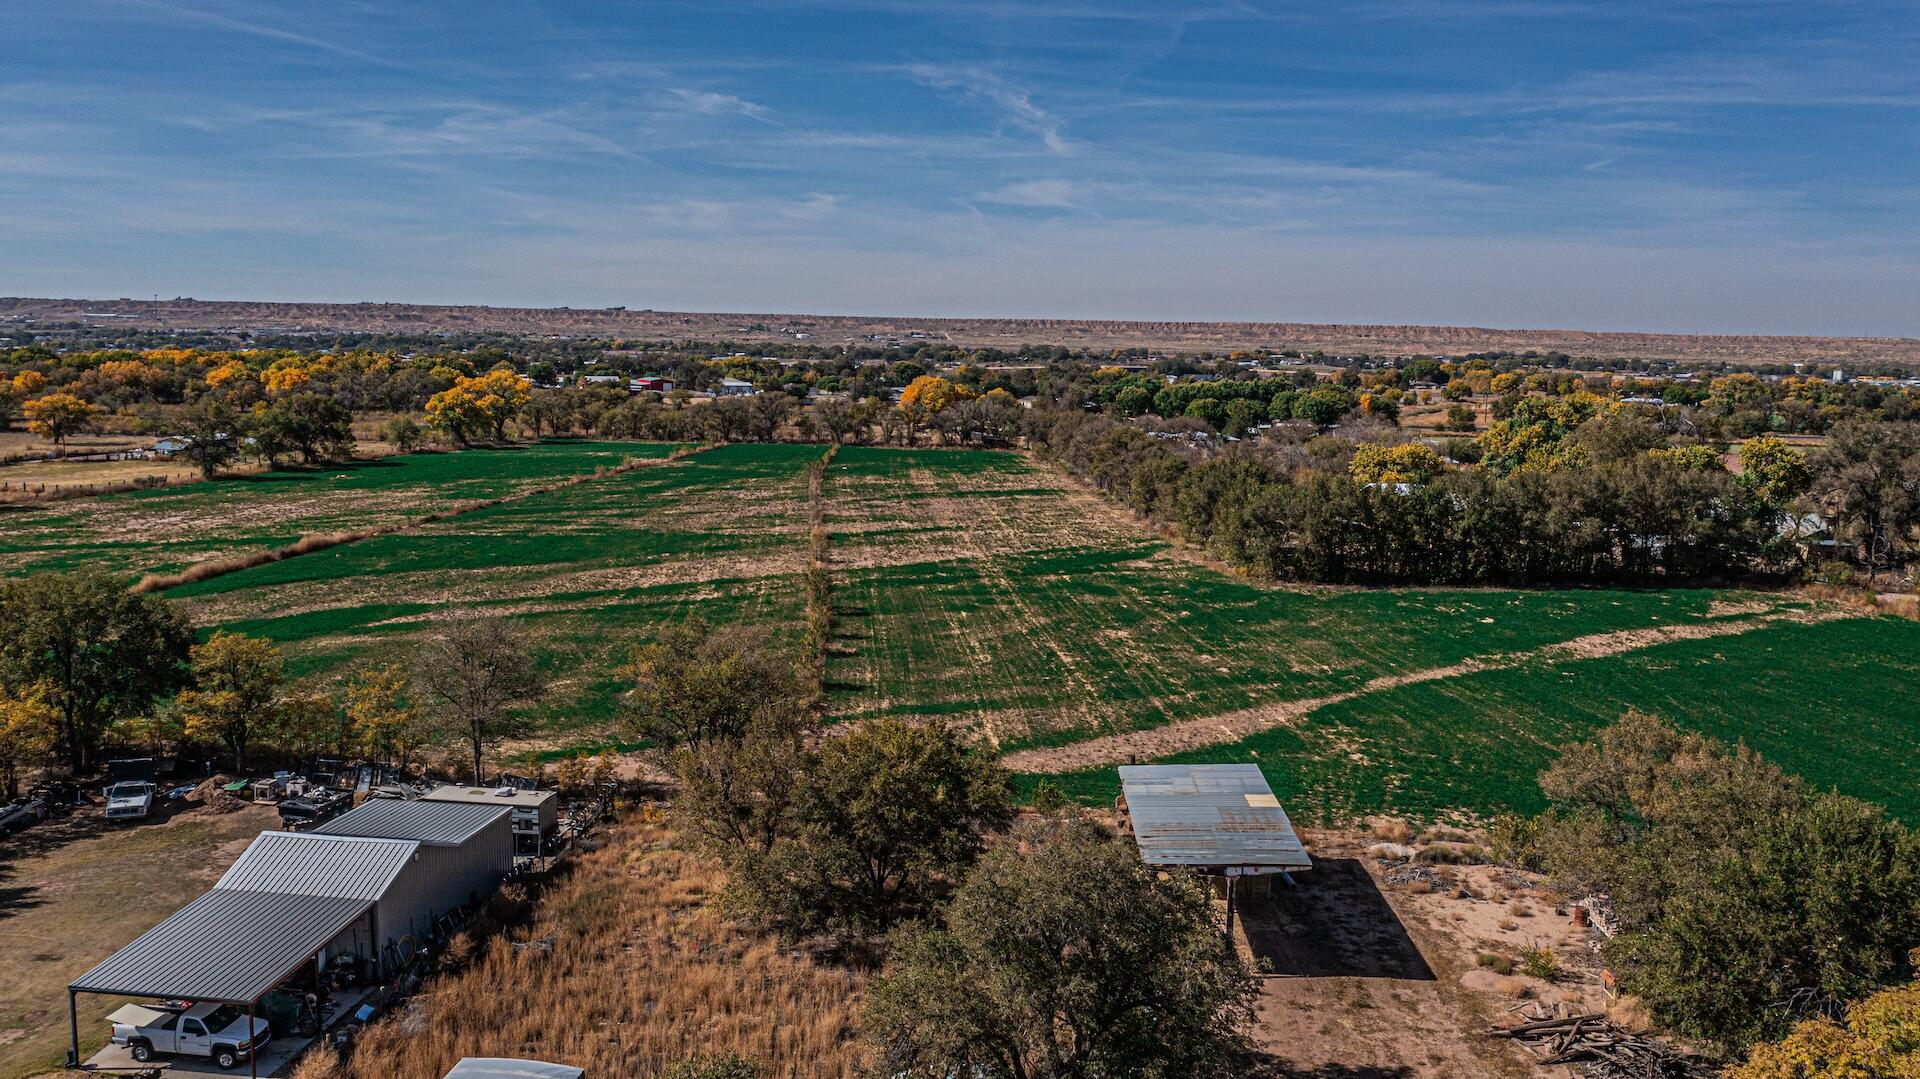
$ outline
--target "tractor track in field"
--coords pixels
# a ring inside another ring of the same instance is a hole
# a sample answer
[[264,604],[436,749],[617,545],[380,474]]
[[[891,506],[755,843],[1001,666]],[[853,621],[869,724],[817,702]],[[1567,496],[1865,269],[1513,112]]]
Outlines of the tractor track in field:
[[1135,731],[1097,737],[1062,746],[1025,749],[1004,756],[1001,763],[1017,773],[1054,774],[1151,759],[1241,740],[1264,731],[1297,726],[1319,709],[1390,689],[1534,663],[1549,665],[1625,654],[1672,642],[1737,636],[1782,623],[1808,624],[1866,616],[1861,612],[1835,606],[1784,610],[1762,616],[1627,629],[1587,635],[1528,650],[1473,658],[1456,664],[1374,677],[1356,688],[1322,696],[1279,701]]

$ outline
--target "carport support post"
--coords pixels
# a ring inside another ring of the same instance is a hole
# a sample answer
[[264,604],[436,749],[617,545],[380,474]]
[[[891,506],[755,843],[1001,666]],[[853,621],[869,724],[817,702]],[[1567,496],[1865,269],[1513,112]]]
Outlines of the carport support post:
[[[259,1046],[255,1044],[250,1044],[248,1055],[251,1079],[258,1079],[258,1056]],[[247,1008],[247,1037],[250,1043],[254,1040],[255,1005],[257,1001],[249,1001]]]
[[1226,935],[1230,940],[1232,936],[1235,909],[1236,877],[1230,871],[1226,877]]
[[77,1025],[77,993],[69,989],[69,1003],[71,1046],[67,1064],[68,1068],[78,1068],[80,1064]]

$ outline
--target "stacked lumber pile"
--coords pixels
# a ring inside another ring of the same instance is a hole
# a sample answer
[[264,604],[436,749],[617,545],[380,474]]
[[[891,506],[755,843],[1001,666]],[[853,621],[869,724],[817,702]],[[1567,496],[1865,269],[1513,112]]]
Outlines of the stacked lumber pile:
[[1563,1005],[1558,1014],[1521,1015],[1523,1021],[1511,1027],[1489,1027],[1487,1035],[1518,1040],[1539,1055],[1541,1065],[1570,1065],[1590,1079],[1710,1079],[1716,1072],[1703,1062],[1663,1042],[1615,1027],[1602,1013],[1569,1014]]

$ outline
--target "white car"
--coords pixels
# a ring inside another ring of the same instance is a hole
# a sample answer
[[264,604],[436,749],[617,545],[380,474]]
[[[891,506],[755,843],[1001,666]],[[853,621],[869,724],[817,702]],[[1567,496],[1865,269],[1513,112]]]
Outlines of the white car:
[[145,818],[151,813],[156,789],[152,783],[141,781],[122,781],[106,789],[107,803],[105,813],[108,820],[136,820]]
[[157,1054],[208,1057],[221,1069],[232,1069],[269,1042],[271,1025],[263,1018],[254,1017],[250,1031],[246,1010],[236,1005],[204,1003],[177,1007],[129,1004],[110,1015],[112,1044],[126,1047],[135,1061],[143,1064],[152,1061]]

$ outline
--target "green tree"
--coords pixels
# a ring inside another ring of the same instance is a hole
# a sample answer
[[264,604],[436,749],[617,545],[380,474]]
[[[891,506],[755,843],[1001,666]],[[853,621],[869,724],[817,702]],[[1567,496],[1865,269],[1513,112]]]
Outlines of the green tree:
[[299,453],[303,463],[312,464],[325,460],[351,458],[355,448],[351,412],[334,398],[308,392],[288,395],[261,410],[249,424],[250,432],[263,445],[269,444]]
[[1476,425],[1476,411],[1470,406],[1463,403],[1453,403],[1447,409],[1444,429],[1453,432],[1472,432]]
[[1743,747],[1728,748],[1632,712],[1591,742],[1569,748],[1540,779],[1554,809],[1535,824],[1534,851],[1564,889],[1611,895],[1622,931],[1607,944],[1606,956],[1628,991],[1643,997],[1658,1018],[1685,1034],[1734,1049],[1783,1033],[1794,1017],[1864,995],[1900,974],[1908,951],[1920,942],[1920,841],[1877,808],[1833,793],[1818,793]]
[[1250,1019],[1255,986],[1230,941],[1220,931],[1203,881],[1187,874],[1162,875],[1142,863],[1130,845],[1084,819],[1039,823],[996,847],[968,874],[937,924],[909,926],[897,934],[891,967],[869,990],[861,1022],[885,1075],[939,1079],[961,1076],[1004,1079],[1130,1076],[1146,1079],[1209,1079],[1248,1074],[1250,1051],[1243,1032]]
[[855,936],[886,928],[903,915],[922,908],[935,884],[964,870],[978,855],[987,832],[1003,828],[1013,815],[1010,779],[990,755],[972,747],[943,723],[912,724],[884,719],[828,742],[808,758],[799,776],[787,833],[764,855],[749,851],[737,862],[735,896],[751,911],[768,917],[790,933],[831,931]]
[[655,642],[636,648],[622,672],[636,683],[625,699],[625,716],[629,733],[664,747],[699,746],[715,740],[739,740],[758,716],[769,708],[785,712],[795,701],[808,701],[792,657],[772,647],[763,631],[745,626],[712,627],[698,618],[662,631]]
[[421,649],[417,665],[441,728],[466,742],[471,751],[473,783],[482,783],[485,749],[526,729],[526,722],[519,709],[544,695],[546,684],[537,671],[526,634],[510,622],[463,614],[453,620]]
[[396,416],[385,423],[381,429],[381,437],[394,446],[396,450],[402,453],[409,453],[418,448],[425,434],[419,423],[409,416]]
[[128,592],[123,582],[97,570],[65,574],[44,572],[0,583],[0,684],[37,687],[56,714],[56,736],[62,755],[76,772],[92,764],[100,736],[112,722],[140,712],[187,681],[191,629],[162,597]]
[[187,444],[178,454],[196,465],[205,479],[214,479],[220,470],[233,462],[240,454],[240,418],[219,396],[208,395],[184,407],[177,415],[175,431]]
[[269,727],[277,719],[278,697],[284,678],[281,650],[268,640],[217,630],[204,642],[191,648],[193,687],[178,694],[177,707],[189,737],[217,739],[231,751],[235,771],[245,771],[247,750],[252,739]]
[[1354,407],[1354,397],[1350,392],[1336,385],[1322,384],[1299,395],[1294,401],[1293,410],[1294,417],[1322,427],[1329,427],[1336,423]]

